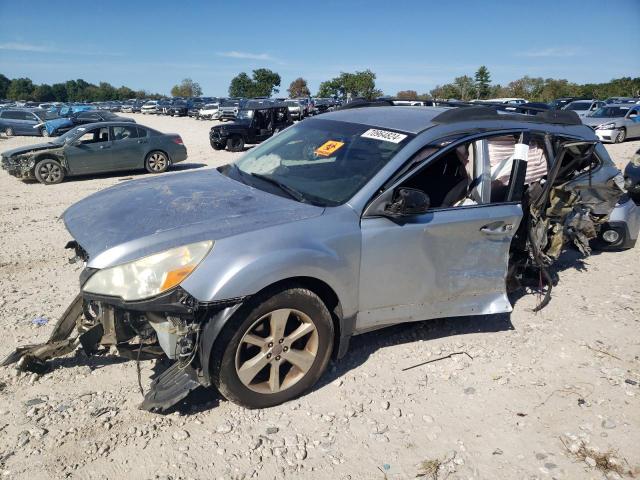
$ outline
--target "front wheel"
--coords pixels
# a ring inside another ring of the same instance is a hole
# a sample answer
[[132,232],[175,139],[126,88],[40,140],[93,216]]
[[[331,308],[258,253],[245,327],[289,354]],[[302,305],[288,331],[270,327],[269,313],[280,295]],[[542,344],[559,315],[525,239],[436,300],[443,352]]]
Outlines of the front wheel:
[[231,318],[216,341],[211,357],[212,384],[228,399],[247,408],[264,408],[277,405],[297,397],[312,387],[318,380],[326,369],[333,346],[334,330],[331,316],[326,306],[316,294],[307,289],[294,287],[258,296],[252,299]]
[[626,137],[626,130],[623,128],[619,130],[619,131],[615,138],[614,142],[617,143],[622,143],[625,141]]
[[46,128],[42,128],[41,131],[41,136],[44,137],[49,137],[50,135],[47,129]]
[[41,184],[50,185],[61,183],[65,176],[64,170],[60,163],[52,159],[44,159],[37,163],[34,170],[34,176]]
[[13,128],[9,127],[6,127],[4,130],[4,132],[7,137],[12,136],[14,135],[14,131]]
[[145,166],[146,170],[150,173],[163,173],[168,169],[169,165],[169,161],[167,155],[162,152],[158,151],[153,152],[149,153],[145,161]]
[[244,144],[244,139],[239,135],[234,135],[227,140],[227,149],[232,152],[239,152],[243,150],[245,143]]

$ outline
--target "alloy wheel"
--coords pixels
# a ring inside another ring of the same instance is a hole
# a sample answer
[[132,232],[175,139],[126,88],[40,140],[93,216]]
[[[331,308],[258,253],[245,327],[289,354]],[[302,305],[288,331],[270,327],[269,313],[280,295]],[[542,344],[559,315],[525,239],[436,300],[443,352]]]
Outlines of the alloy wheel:
[[61,166],[51,162],[46,162],[39,166],[39,176],[43,179],[45,183],[56,183],[60,178],[62,174]]
[[164,170],[167,165],[167,161],[164,155],[160,153],[153,153],[149,158],[148,162],[150,169],[156,172],[160,172]]
[[305,377],[313,365],[318,354],[319,340],[317,328],[311,318],[299,310],[291,309],[277,309],[263,316],[251,325],[242,338],[236,352],[235,363],[236,373],[241,382],[252,391],[264,394],[278,393],[289,388]]
[[618,133],[615,140],[616,143],[623,143],[626,138],[626,131],[623,129],[621,129]]

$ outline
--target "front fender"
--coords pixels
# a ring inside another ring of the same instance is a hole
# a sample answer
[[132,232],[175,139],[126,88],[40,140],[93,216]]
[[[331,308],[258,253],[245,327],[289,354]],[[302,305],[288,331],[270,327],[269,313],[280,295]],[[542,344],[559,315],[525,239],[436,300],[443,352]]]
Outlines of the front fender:
[[344,317],[354,316],[358,308],[358,292],[360,269],[360,231],[357,217],[350,208],[346,207],[339,212],[307,219],[226,238],[216,241],[210,254],[203,262],[182,284],[183,288],[198,300],[205,302],[222,300],[253,295],[274,283],[297,277],[309,277],[324,282],[335,292],[340,302]]
[[[203,265],[204,269],[199,268],[183,284],[183,288],[200,301],[214,301],[253,295],[267,287],[281,281],[297,277],[309,277],[322,281],[332,288],[340,301],[345,316],[353,315],[357,310],[355,290],[350,294],[351,288],[357,288],[357,279],[349,272],[341,258],[336,253],[307,248],[290,249],[273,252],[266,256],[254,257],[240,257],[231,263],[227,263],[226,268],[217,270],[217,267]],[[201,283],[206,278],[210,281]]]

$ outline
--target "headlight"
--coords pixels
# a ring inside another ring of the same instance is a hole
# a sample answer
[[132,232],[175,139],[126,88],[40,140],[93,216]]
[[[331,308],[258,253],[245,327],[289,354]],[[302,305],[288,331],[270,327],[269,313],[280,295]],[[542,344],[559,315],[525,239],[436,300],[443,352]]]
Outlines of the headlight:
[[203,241],[157,253],[129,263],[101,270],[90,277],[83,289],[86,292],[103,295],[120,297],[124,300],[140,300],[157,295],[179,284],[191,274],[212,248],[214,241]]
[[617,128],[615,123],[606,123],[608,124],[603,124],[598,126],[597,129],[608,130]]

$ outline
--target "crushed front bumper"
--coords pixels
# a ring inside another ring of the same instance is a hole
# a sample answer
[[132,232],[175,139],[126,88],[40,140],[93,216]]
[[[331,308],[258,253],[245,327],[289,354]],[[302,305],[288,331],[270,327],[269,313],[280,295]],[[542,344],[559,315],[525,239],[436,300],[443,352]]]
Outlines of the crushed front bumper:
[[22,155],[17,158],[11,158],[2,156],[0,162],[2,169],[6,171],[9,174],[17,178],[24,179],[35,179],[34,175],[35,159],[31,156]]
[[[103,347],[115,348],[119,355],[129,359],[140,360],[167,357],[175,362],[170,368],[153,380],[151,387],[144,397],[141,408],[152,411],[168,409],[183,399],[193,390],[201,386],[211,386],[208,366],[210,350],[222,326],[233,312],[243,303],[243,298],[232,299],[218,302],[199,302],[181,288],[177,287],[152,299],[135,302],[85,293],[78,294],[58,321],[48,341],[42,344],[21,346],[1,362],[0,366],[16,365],[18,369],[43,373],[47,371],[47,360],[68,354],[81,347],[87,355],[95,355]],[[85,269],[80,279],[86,281],[91,272]]]

